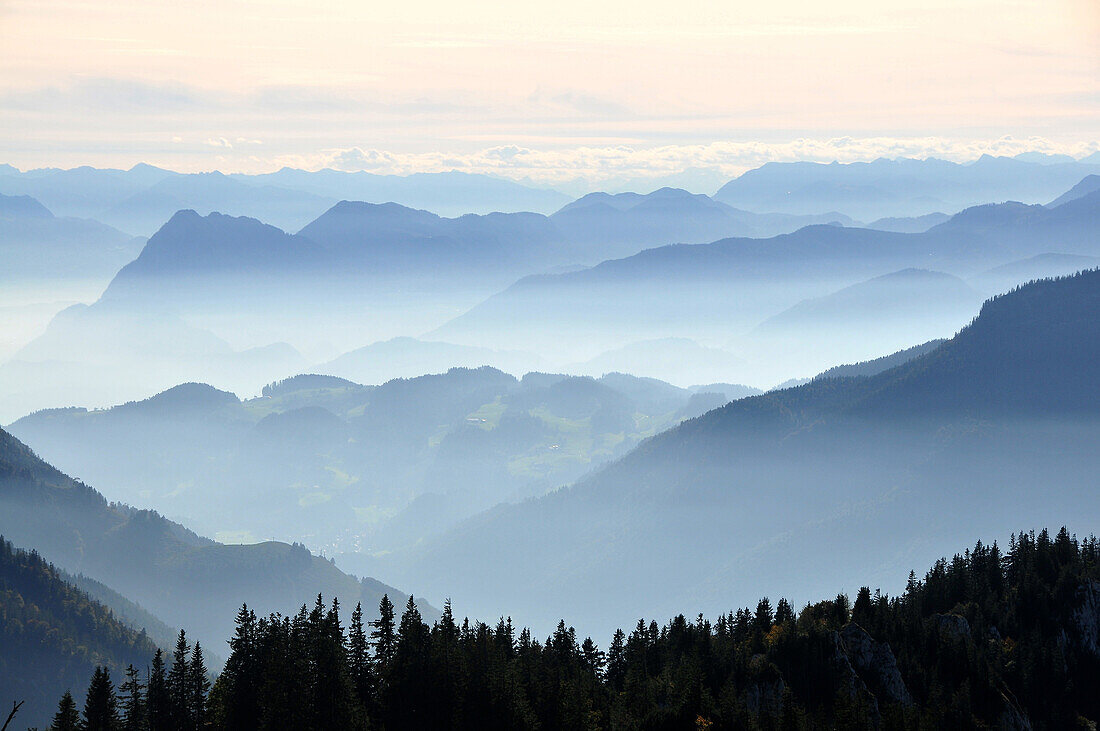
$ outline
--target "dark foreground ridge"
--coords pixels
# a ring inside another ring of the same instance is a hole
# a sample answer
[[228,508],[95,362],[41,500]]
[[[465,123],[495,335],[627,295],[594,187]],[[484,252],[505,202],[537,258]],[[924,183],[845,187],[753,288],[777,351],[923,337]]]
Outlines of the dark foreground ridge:
[[[126,728],[160,728],[277,729],[590,729],[1029,728],[1093,728],[1100,711],[1100,562],[1100,544],[1094,536],[1080,542],[1063,528],[1053,539],[1046,530],[1013,536],[1007,551],[978,542],[972,550],[936,563],[921,581],[912,572],[904,594],[891,598],[862,587],[852,604],[846,595],[808,605],[797,614],[785,599],[731,612],[712,621],[678,616],[663,626],[640,620],[630,635],[617,630],[606,653],[563,623],[542,643],[504,618],[495,625],[455,621],[449,603],[439,621],[428,627],[411,597],[398,621],[387,597],[382,600],[378,619],[365,626],[358,606],[344,630],[337,602],[302,609],[297,615],[259,618],[245,606],[239,611],[228,663],[207,696],[188,665],[189,649],[182,637],[166,680],[162,663],[150,674],[148,703],[134,701],[132,685],[123,692]],[[87,728],[121,728],[110,683],[97,669],[85,711]],[[58,714],[71,706],[67,695]]]

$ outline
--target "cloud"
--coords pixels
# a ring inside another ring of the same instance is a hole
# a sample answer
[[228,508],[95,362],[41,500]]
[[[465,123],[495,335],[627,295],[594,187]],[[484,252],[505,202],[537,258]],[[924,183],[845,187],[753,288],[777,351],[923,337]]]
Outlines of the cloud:
[[205,141],[206,145],[213,147],[232,149],[233,145],[228,140],[223,137],[218,137],[216,138],[210,138]]
[[0,107],[7,109],[20,109],[38,112],[83,110],[101,112],[106,109],[115,112],[176,112],[201,106],[208,108],[215,106],[213,96],[176,83],[150,83],[133,79],[105,78],[78,78],[69,83],[12,91],[0,95]]
[[633,146],[627,145],[593,146],[541,149],[516,145],[496,146],[465,154],[436,152],[402,153],[356,147],[324,150],[312,155],[280,156],[273,164],[315,169],[328,167],[343,170],[405,175],[418,172],[458,171],[489,174],[550,184],[585,180],[594,187],[609,181],[658,179],[690,170],[712,171],[730,178],[768,162],[808,161],[825,163],[870,161],[879,158],[936,158],[965,163],[983,155],[1012,156],[1028,151],[1081,157],[1100,149],[1100,142],[1059,143],[1042,137],[1005,137],[983,140],[963,140],[938,137],[842,137],[825,139],[801,138],[783,142],[745,141],[722,141],[697,145]]

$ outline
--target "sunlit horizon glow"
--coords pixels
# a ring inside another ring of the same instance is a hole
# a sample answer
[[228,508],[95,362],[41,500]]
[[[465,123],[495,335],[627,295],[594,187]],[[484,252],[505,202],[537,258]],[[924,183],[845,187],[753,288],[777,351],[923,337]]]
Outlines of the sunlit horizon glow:
[[126,168],[141,161],[181,171],[266,172],[283,167],[356,169],[399,174],[457,169],[549,184],[654,178],[697,167],[730,176],[770,160],[858,161],[884,157],[938,157],[958,161],[1031,151],[1082,156],[1100,149],[1100,7],[1092,0],[936,2],[844,0],[827,6],[800,0],[766,3],[658,2],[452,3],[416,0],[385,8],[372,3],[281,0],[216,2],[8,0],[0,5],[0,160],[22,168],[91,165]]

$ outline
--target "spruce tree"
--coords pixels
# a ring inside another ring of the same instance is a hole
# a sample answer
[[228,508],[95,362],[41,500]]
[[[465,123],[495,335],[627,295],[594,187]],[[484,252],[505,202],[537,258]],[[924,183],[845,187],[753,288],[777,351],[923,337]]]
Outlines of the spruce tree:
[[80,717],[74,700],[70,691],[66,691],[60,700],[58,710],[53,719],[50,729],[52,731],[79,731],[80,727]]
[[370,623],[373,628],[371,635],[371,641],[374,646],[377,674],[382,677],[393,662],[396,646],[395,621],[394,607],[387,594],[384,594],[379,605],[379,618]]
[[97,666],[88,689],[85,704],[82,731],[120,731],[121,725],[118,713],[118,705],[114,687],[108,669],[101,666]]
[[119,690],[121,695],[120,703],[122,710],[122,726],[127,731],[143,731],[148,728],[145,697],[143,693],[145,686],[140,682],[139,673],[131,663],[126,670],[126,679],[120,686]]
[[626,670],[625,635],[622,629],[617,629],[614,634],[609,649],[607,659],[607,671],[606,678],[609,685],[614,691],[622,691]]
[[187,670],[188,674],[187,683],[187,711],[190,720],[194,728],[201,728],[205,725],[206,707],[206,698],[210,685],[200,643],[196,642],[193,649]]
[[795,614],[789,601],[782,597],[777,604],[774,620],[776,624],[794,623],[795,619]]
[[369,647],[368,640],[363,627],[361,603],[357,604],[351,616],[348,634],[347,652],[348,666],[355,692],[360,704],[365,708],[369,708],[371,697],[371,673]]
[[167,683],[169,718],[171,722],[171,727],[180,731],[185,731],[195,727],[191,712],[191,689],[189,665],[190,648],[186,640],[185,630],[181,630],[178,636],[176,647],[173,654],[173,662],[167,674]]
[[246,604],[238,611],[234,636],[229,641],[231,653],[219,678],[219,686],[224,695],[224,724],[233,729],[246,729],[254,727],[260,715],[259,700],[259,689],[262,684],[259,650],[261,640],[256,615]]
[[147,685],[146,703],[148,723],[150,731],[170,731],[172,727],[170,701],[167,685],[166,670],[162,651],[158,648],[155,653],[152,662]]

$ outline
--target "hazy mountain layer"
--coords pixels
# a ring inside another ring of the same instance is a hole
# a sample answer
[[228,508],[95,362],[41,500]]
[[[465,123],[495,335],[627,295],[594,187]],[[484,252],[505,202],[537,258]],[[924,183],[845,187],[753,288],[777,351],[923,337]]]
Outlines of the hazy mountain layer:
[[450,172],[393,176],[323,170],[315,172],[286,168],[271,174],[254,175],[210,173],[182,174],[139,164],[130,170],[106,170],[84,167],[69,170],[43,169],[19,172],[12,168],[0,169],[0,193],[33,195],[60,215],[97,218],[132,233],[152,234],[178,210],[187,209],[256,217],[293,231],[303,226],[339,200],[361,200],[379,203],[393,202],[446,215],[500,211],[534,211],[548,214],[568,202],[568,197],[555,191],[532,188],[504,179]]
[[829,584],[850,588],[856,574],[882,578],[930,552],[929,542],[1039,520],[1092,525],[1100,516],[1093,483],[1100,461],[1095,445],[1100,437],[1100,271],[1034,284],[986,303],[975,322],[935,350],[872,377],[817,380],[808,385],[737,401],[650,439],[621,460],[573,486],[534,501],[485,513],[442,537],[379,568],[385,576],[431,587],[483,612],[492,606],[550,621],[567,606],[584,626],[604,627],[617,614],[667,613],[672,604],[705,612],[740,596],[738,586],[773,595],[783,584],[799,586],[796,604]]
[[38,412],[19,420],[9,428],[60,468],[105,486],[111,499],[150,506],[218,538],[255,540],[275,536],[333,550],[387,550],[414,543],[500,501],[517,501],[568,483],[661,430],[743,394],[717,384],[693,393],[662,382],[615,373],[596,379],[532,373],[520,380],[490,367],[391,381],[373,388],[330,376],[304,375],[268,386],[259,398],[245,400],[202,384],[183,384],[151,398],[100,411],[71,408]]
[[[728,344],[746,364],[723,379],[758,384],[813,374],[834,363],[860,359],[953,333],[961,323],[955,310],[949,317],[927,318],[928,329],[906,336],[900,323],[887,340],[877,341],[873,333],[862,340],[862,352],[834,351],[823,359],[786,353],[753,352],[753,342],[740,339],[758,324],[803,300],[821,297],[866,280],[908,268],[935,269],[957,276],[970,276],[998,265],[1048,251],[1055,240],[1063,252],[1089,256],[1100,254],[1095,232],[1100,226],[1100,194],[1093,193],[1053,209],[1015,204],[981,206],[964,211],[925,232],[912,234],[816,225],[770,239],[728,239],[709,244],[660,247],[575,272],[528,277],[431,333],[432,338],[485,347],[502,347],[503,343],[535,352],[567,353],[582,361],[634,341],[673,337]],[[829,327],[846,328],[845,321],[835,321]]]
[[1099,172],[1100,165],[1094,161],[1047,163],[986,155],[971,163],[958,164],[938,159],[880,159],[869,163],[827,164],[806,162],[770,163],[749,171],[723,186],[714,196],[716,200],[738,208],[799,214],[839,211],[861,220],[873,220],[885,217],[919,216],[937,211],[955,212],[984,202],[1012,200],[1039,203],[1050,201],[1089,174]]
[[395,590],[369,578],[361,582],[299,545],[271,542],[249,545],[226,545],[203,538],[151,511],[135,509],[119,502],[108,502],[99,492],[48,465],[6,431],[0,430],[0,533],[17,545],[34,547],[64,569],[85,574],[104,583],[170,623],[185,627],[216,653],[231,631],[233,613],[245,600],[259,611],[294,611],[301,604],[311,602],[318,592],[339,597],[346,607],[362,599],[365,608],[375,608],[382,594],[401,595]]
[[974,317],[984,297],[959,278],[944,273],[918,269],[905,269],[847,287],[823,297],[806,300],[766,320],[733,346],[754,353],[770,362],[803,362],[810,371],[823,369],[834,363],[850,362],[872,358],[878,353],[903,349],[910,344],[953,334]]
[[578,261],[595,263],[603,259],[628,256],[643,248],[675,243],[704,243],[734,236],[754,237],[769,236],[792,231],[807,225],[838,222],[848,226],[855,222],[843,214],[827,213],[817,216],[795,216],[779,214],[759,214],[735,209],[708,197],[673,188],[663,188],[646,195],[631,193],[591,193],[569,204],[550,217],[566,239],[578,247]]

